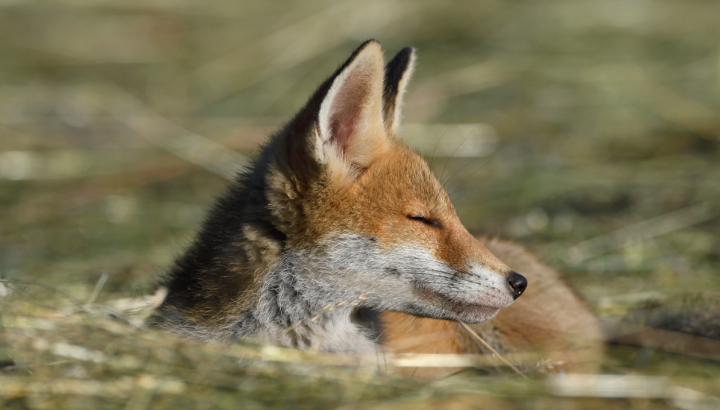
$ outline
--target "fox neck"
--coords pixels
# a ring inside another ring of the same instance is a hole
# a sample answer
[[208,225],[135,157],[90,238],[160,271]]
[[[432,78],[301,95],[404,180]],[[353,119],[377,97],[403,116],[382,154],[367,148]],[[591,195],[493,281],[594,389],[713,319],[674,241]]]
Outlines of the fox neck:
[[320,268],[307,263],[306,255],[299,253],[286,256],[276,269],[268,275],[260,291],[257,306],[254,315],[259,325],[255,336],[274,341],[280,345],[305,349],[315,349],[328,352],[338,352],[360,354],[371,353],[376,349],[375,340],[379,332],[378,323],[363,313],[367,312],[367,308],[356,306],[360,300],[326,288],[322,284],[303,275],[298,275],[299,271]]

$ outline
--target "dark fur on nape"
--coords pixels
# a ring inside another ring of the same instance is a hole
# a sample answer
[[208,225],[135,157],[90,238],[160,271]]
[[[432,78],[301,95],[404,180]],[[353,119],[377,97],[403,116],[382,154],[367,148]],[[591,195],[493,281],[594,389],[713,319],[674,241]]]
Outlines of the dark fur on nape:
[[[171,325],[196,331],[199,324],[223,327],[228,322],[240,319],[232,317],[238,300],[248,299],[259,292],[259,282],[253,274],[255,265],[275,256],[285,247],[286,235],[278,229],[267,207],[267,186],[264,181],[269,165],[269,158],[267,145],[257,160],[245,171],[239,174],[235,181],[216,202],[210,211],[193,243],[175,263],[162,285],[168,288],[168,296],[161,308],[162,315],[157,320],[162,326]],[[251,232],[256,235],[255,240],[248,238],[248,227],[252,227]]]
[[[311,160],[311,148],[305,137],[318,122],[318,111],[335,78],[346,69],[367,46],[378,42],[370,40],[361,45],[318,89],[309,99],[303,109],[262,147],[258,158],[242,172],[212,207],[192,245],[177,259],[161,284],[168,288],[168,295],[156,318],[155,324],[174,333],[206,340],[226,340],[257,334],[267,318],[259,319],[257,306],[263,286],[267,286],[267,274],[286,254],[287,248],[298,245],[298,238],[289,229],[298,217],[292,210],[280,215],[273,211],[273,203],[277,202],[276,188],[268,180],[279,179],[298,195],[302,195],[322,171],[316,162]],[[367,308],[355,311],[351,319],[356,324],[367,329],[367,335],[373,338],[380,333],[378,312]],[[274,297],[279,298],[286,294],[292,295],[299,292],[294,284],[277,283]],[[273,321],[284,328],[292,325],[288,316],[278,315]],[[317,307],[309,305],[301,315],[314,315]],[[295,340],[290,345],[307,345],[311,341]],[[384,97],[395,99],[391,91]],[[296,309],[303,310],[302,303],[297,303]]]
[[[244,226],[248,225],[260,230],[265,238],[280,249],[284,248],[286,237],[269,211],[266,176],[271,173],[271,163],[302,187],[306,184],[302,176],[317,173],[316,164],[306,160],[308,147],[304,139],[284,137],[294,132],[306,132],[317,120],[317,111],[334,78],[347,67],[364,47],[375,40],[368,40],[355,50],[349,59],[324,81],[294,118],[279,131],[275,133],[261,149],[259,157],[240,172],[225,194],[219,198],[209,212],[197,237],[182,257],[178,258],[163,284],[170,291],[163,308],[170,310],[177,309],[186,310],[192,307],[205,306],[198,312],[205,320],[224,312],[229,302],[251,289],[253,284],[252,273],[247,270],[252,268],[248,250],[253,250],[261,254],[269,250],[262,246],[258,249],[247,245],[254,243],[242,234]],[[201,291],[209,283],[214,283],[212,294]],[[296,169],[304,169],[308,173],[297,173]],[[285,149],[278,150],[278,145]]]
[[370,354],[376,351],[378,337],[382,333],[380,312],[395,311],[443,320],[461,319],[472,324],[489,320],[501,309],[509,306],[525,289],[516,292],[508,277],[512,275],[522,278],[475,240],[460,222],[445,191],[424,160],[398,138],[400,105],[414,62],[414,50],[406,47],[385,67],[382,47],[372,40],[362,44],[336,72],[322,84],[296,116],[267,143],[252,166],[240,176],[214,206],[193,245],[178,259],[167,278],[168,297],[161,309],[158,324],[172,332],[204,340],[228,341],[247,337],[291,347],[314,348],[329,352]]

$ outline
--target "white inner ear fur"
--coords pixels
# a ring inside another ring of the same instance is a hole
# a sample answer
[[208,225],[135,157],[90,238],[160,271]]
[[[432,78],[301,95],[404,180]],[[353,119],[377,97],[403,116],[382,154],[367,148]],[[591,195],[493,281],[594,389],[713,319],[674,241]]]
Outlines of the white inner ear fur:
[[385,133],[382,118],[383,56],[381,46],[376,43],[369,43],[335,79],[320,107],[318,119],[318,125],[315,142],[315,150],[318,160],[327,166],[336,178],[343,179],[350,177],[359,169],[365,168],[371,164],[374,157],[387,148],[387,137]]

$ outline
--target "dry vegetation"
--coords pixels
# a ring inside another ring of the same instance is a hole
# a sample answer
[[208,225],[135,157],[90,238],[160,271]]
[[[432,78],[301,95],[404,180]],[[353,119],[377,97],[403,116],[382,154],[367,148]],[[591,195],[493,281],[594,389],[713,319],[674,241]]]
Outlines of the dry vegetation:
[[[272,2],[149,0],[71,0],[51,3],[0,2],[0,402],[6,408],[249,408],[438,408],[717,408],[720,391],[720,341],[678,337],[668,318],[689,317],[709,325],[719,316],[720,220],[720,3],[711,0],[446,2],[397,0]],[[525,381],[491,358],[454,357],[473,370],[432,383],[389,375],[394,365],[433,365],[434,357],[378,357],[373,362],[294,352],[250,343],[219,347],[180,340],[145,327],[156,277],[187,244],[213,197],[223,190],[229,175],[255,154],[253,148],[302,105],[310,92],[359,42],[372,36],[382,41],[389,55],[407,44],[418,47],[420,61],[405,110],[406,139],[428,157],[448,188],[467,227],[521,241],[558,269],[604,320],[621,345],[608,348],[601,377],[558,377],[546,363],[530,363],[522,368],[531,379]]]

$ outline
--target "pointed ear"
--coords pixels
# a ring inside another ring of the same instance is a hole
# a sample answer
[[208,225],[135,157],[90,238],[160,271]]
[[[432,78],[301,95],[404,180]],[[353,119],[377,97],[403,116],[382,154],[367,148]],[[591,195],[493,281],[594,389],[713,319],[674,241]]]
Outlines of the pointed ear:
[[382,106],[384,63],[382,48],[376,40],[370,40],[361,45],[341,67],[317,89],[306,105],[287,126],[270,143],[268,151],[273,151],[274,161],[287,177],[304,187],[321,175],[329,176],[330,180],[342,184],[351,182],[381,154],[387,151],[390,143],[384,127]]
[[347,178],[368,167],[375,157],[387,149],[387,137],[383,128],[382,113],[383,55],[382,48],[377,41],[372,40],[362,44],[330,80],[331,84],[321,102],[317,116],[317,125],[315,138],[310,138],[319,162],[325,165],[335,178]]
[[383,97],[383,115],[385,127],[389,135],[397,136],[398,132],[404,93],[407,85],[414,69],[415,57],[415,53],[413,47],[405,47],[388,63],[385,69]]

